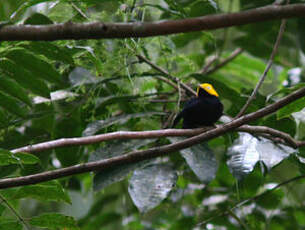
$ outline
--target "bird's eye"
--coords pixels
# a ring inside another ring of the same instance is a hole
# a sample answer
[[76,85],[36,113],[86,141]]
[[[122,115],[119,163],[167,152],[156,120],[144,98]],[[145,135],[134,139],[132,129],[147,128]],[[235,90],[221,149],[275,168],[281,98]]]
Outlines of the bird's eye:
[[209,90],[212,88],[208,86],[206,88]]

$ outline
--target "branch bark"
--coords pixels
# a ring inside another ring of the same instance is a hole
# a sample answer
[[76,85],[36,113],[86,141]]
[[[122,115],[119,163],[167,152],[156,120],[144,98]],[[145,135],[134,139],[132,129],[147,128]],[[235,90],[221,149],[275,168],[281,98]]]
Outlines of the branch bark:
[[[63,147],[74,146],[87,145],[96,143],[100,143],[105,141],[116,140],[141,139],[150,139],[164,137],[189,137],[198,135],[213,129],[213,127],[204,127],[206,128],[188,129],[165,129],[161,130],[141,131],[120,131],[109,133],[91,136],[85,137],[63,138],[57,140],[49,141],[27,146],[22,147],[11,150],[12,153],[23,152],[33,153]],[[305,146],[305,141],[299,141],[294,139],[288,134],[268,127],[262,126],[257,126],[243,125],[238,128],[234,130],[242,132],[247,132],[253,134],[269,134],[273,137],[278,137],[282,139],[288,145],[294,148]]]
[[235,13],[212,15],[202,17],[183,19],[179,20],[150,22],[120,23],[107,23],[99,22],[83,24],[69,22],[60,24],[48,25],[11,25],[3,26],[0,30],[0,41],[18,41],[23,40],[42,41],[66,40],[73,39],[77,40],[82,39],[124,38],[157,36],[187,32],[206,30],[211,30],[260,22],[271,20],[276,20],[285,18],[304,17],[305,13],[305,4],[293,4],[285,6],[273,5]]
[[55,170],[21,177],[9,178],[0,180],[0,189],[28,185],[51,180],[68,176],[87,172],[99,170],[99,171],[106,170],[112,167],[134,163],[166,155],[202,142],[219,136],[225,133],[233,130],[241,126],[246,123],[257,119],[272,113],[292,102],[305,96],[305,87],[296,91],[272,104],[265,107],[255,112],[243,116],[230,122],[196,136],[188,138],[182,141],[176,143],[153,148],[146,150],[134,151],[124,155],[94,162],[79,164],[73,166]]

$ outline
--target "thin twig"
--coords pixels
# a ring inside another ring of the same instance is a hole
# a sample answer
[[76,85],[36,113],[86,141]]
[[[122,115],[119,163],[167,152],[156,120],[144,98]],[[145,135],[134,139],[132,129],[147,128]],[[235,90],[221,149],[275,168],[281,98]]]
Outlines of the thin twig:
[[241,226],[246,230],[250,229],[248,227],[241,218],[240,218],[230,209],[227,210],[228,214],[229,215],[237,221],[240,225]]
[[281,23],[279,32],[275,43],[270,57],[268,61],[267,65],[259,81],[256,86],[251,95],[248,99],[246,103],[242,108],[236,117],[237,118],[241,116],[245,113],[248,108],[250,104],[256,97],[256,95],[259,89],[263,83],[266,77],[268,72],[272,65],[274,58],[275,55],[277,51],[281,40],[285,29],[286,23],[286,19],[283,19]]
[[154,76],[154,78],[156,78],[170,85],[178,91],[179,91],[179,89],[177,85],[168,79],[162,76]]
[[188,92],[195,96],[196,94],[196,92],[191,88],[185,84],[180,81],[181,80],[175,77],[170,74],[165,70],[153,63],[143,56],[138,54],[139,55],[135,55],[139,58],[139,60],[144,62],[151,66],[154,69],[168,77],[171,80],[177,83],[177,84],[180,83],[182,88]]
[[219,217],[224,216],[233,212],[233,210],[242,206],[249,202],[254,201],[267,194],[274,191],[282,186],[305,178],[305,175],[300,175],[302,176],[297,176],[289,179],[280,183],[271,189],[265,191],[257,195],[239,202],[237,203],[231,208],[227,210],[223,211],[200,223],[196,226],[200,226],[206,224],[215,218]]
[[68,167],[20,177],[1,179],[0,182],[0,189],[33,184],[69,176],[98,170],[101,172],[108,169],[128,164],[135,163],[154,158],[171,154],[182,149],[188,148],[192,146],[217,137],[235,129],[246,123],[250,122],[270,114],[296,100],[305,96],[305,87],[294,92],[272,104],[269,105],[255,112],[246,115],[201,134],[178,142],[158,147],[154,147],[146,150],[137,150],[123,155],[97,161],[79,164]]
[[231,55],[212,68],[207,70],[204,73],[204,68],[203,71],[200,73],[203,74],[207,75],[212,73],[216,71],[224,66],[233,60],[244,51],[242,48],[238,48],[234,50]]
[[11,211],[18,219],[26,228],[26,229],[30,230],[30,228],[26,222],[17,211],[17,210],[14,209],[2,195],[0,193],[0,199],[3,203],[7,204],[6,205]]
[[209,60],[208,61],[199,73],[201,74],[205,74],[213,63],[218,59],[216,58],[218,57],[214,56]]
[[89,20],[89,18],[77,5],[72,2],[70,3],[75,10],[86,19]]

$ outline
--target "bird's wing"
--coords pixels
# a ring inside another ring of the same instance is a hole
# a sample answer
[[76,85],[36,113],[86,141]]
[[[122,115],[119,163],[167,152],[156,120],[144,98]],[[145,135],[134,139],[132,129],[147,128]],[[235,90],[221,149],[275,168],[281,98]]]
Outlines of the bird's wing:
[[199,101],[195,98],[192,99],[188,101],[187,102],[184,107],[182,111],[178,114],[174,120],[172,127],[175,127],[181,119],[182,117],[183,119],[184,115],[191,111],[192,111],[192,109],[198,105]]

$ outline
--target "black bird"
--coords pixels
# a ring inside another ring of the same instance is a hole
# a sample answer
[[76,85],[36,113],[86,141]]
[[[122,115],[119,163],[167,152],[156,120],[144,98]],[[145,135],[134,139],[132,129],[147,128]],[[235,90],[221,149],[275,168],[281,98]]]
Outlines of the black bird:
[[186,129],[195,128],[203,126],[211,126],[220,118],[223,113],[223,106],[218,97],[219,96],[211,84],[203,83],[198,86],[197,91],[197,96],[187,101],[183,109],[176,117],[173,123],[173,128],[179,122],[182,117],[183,119],[183,128]]

